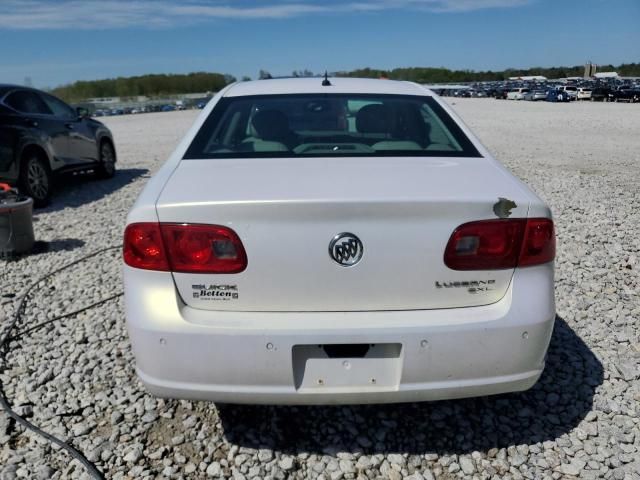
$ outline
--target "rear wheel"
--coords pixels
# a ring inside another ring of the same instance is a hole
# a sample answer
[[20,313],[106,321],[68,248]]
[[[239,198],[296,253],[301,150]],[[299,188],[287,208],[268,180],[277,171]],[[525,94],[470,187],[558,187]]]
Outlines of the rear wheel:
[[115,166],[116,158],[114,149],[110,142],[106,141],[103,141],[100,146],[100,162],[97,171],[99,177],[105,179],[112,178],[115,174],[116,167]]
[[49,168],[40,156],[36,154],[29,154],[21,166],[20,179],[20,186],[23,193],[33,198],[35,207],[41,207],[45,206],[50,202],[53,184],[53,177]]

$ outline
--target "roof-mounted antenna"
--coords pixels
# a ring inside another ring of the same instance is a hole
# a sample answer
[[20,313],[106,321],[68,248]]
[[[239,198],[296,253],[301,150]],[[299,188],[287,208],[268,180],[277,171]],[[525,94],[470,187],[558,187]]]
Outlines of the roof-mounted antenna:
[[328,73],[326,70],[325,73],[324,78],[322,82],[322,86],[332,86],[332,85],[328,78]]

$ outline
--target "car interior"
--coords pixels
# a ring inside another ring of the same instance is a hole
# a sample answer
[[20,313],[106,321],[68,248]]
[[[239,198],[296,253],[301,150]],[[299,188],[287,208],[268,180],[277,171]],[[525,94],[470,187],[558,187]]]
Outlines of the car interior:
[[229,104],[206,145],[204,152],[214,154],[252,152],[275,153],[279,152],[297,155],[354,154],[384,152],[409,152],[432,151],[452,152],[461,151],[462,147],[427,103],[411,98],[386,99],[375,98],[367,99],[338,96],[300,97],[299,96],[263,98],[253,100],[246,98],[234,100]]

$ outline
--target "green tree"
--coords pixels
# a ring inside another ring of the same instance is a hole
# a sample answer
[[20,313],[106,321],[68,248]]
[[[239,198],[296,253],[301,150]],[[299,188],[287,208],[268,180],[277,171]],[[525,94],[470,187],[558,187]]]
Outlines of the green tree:
[[99,97],[125,97],[146,96],[150,97],[175,94],[217,92],[229,84],[236,81],[235,77],[219,73],[201,72],[194,72],[186,74],[153,74],[131,77],[122,77],[91,81],[80,81],[55,88],[52,93],[70,102],[74,102]]

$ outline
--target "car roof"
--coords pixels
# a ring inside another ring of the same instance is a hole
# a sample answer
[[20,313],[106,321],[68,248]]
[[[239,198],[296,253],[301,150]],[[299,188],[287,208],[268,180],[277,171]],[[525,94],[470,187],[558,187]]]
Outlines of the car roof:
[[27,90],[36,92],[41,93],[40,91],[34,88],[21,85],[7,84],[0,84],[0,98],[4,97],[4,95],[11,91],[16,90]]
[[17,85],[5,84],[0,84],[0,98],[2,97],[8,92],[12,90],[20,88],[25,88]]
[[328,78],[332,86],[322,86],[324,78],[318,77],[303,78],[271,79],[241,82],[232,85],[225,93],[225,97],[234,97],[241,96],[310,93],[342,93],[416,95],[434,95],[430,90],[416,83],[383,79],[371,79],[336,77]]

